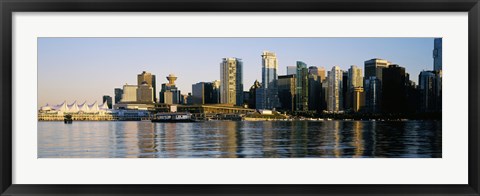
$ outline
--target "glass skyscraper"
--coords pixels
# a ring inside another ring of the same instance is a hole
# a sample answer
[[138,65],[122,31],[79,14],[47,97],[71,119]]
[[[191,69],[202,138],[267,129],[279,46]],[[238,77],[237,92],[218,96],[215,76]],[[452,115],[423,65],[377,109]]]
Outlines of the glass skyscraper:
[[442,70],[442,38],[435,38],[434,41],[433,60],[434,58],[434,71],[437,71]]
[[257,98],[256,109],[273,109],[279,107],[278,90],[278,77],[277,73],[278,67],[278,61],[274,52],[264,51],[261,56],[262,58],[262,84],[261,88],[257,91],[256,100]]
[[296,64],[297,64],[296,77],[296,88],[295,107],[296,111],[307,111],[308,109],[308,71],[307,64],[301,61],[297,61]]

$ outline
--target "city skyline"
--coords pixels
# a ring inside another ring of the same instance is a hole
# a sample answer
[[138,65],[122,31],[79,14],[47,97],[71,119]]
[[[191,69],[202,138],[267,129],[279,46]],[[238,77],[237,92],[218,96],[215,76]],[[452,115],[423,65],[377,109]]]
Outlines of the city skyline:
[[235,57],[243,60],[243,90],[247,91],[256,79],[262,81],[262,51],[270,51],[276,53],[278,61],[278,75],[285,75],[287,66],[294,66],[297,61],[304,61],[308,67],[313,66],[323,67],[326,71],[336,66],[345,71],[353,64],[364,70],[364,61],[374,58],[381,58],[406,68],[406,72],[410,73],[410,79],[418,83],[418,76],[421,70],[433,70],[433,60],[432,51],[434,43],[432,38],[38,38],[38,105],[54,104],[66,101],[70,103],[76,100],[82,102],[101,101],[104,95],[114,96],[114,88],[120,88],[127,83],[135,86],[137,82],[135,75],[147,71],[157,76],[157,85],[168,82],[164,78],[172,72],[178,77],[177,85],[184,95],[192,91],[192,85],[201,82],[211,82],[219,79],[220,71],[219,64],[223,58]]

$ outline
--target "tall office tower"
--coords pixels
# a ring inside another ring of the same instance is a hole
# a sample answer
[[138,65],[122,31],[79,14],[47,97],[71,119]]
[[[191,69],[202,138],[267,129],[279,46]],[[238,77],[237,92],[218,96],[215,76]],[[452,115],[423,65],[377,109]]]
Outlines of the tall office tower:
[[[383,77],[382,78],[383,69],[387,67],[392,63],[388,61],[383,59],[376,58],[365,61],[364,73],[364,79],[366,79],[373,76],[377,78],[380,82],[379,86],[383,85],[381,84]],[[375,112],[380,112],[381,104],[382,99],[376,99],[374,100],[379,102],[375,106],[375,108],[369,108],[371,109],[375,109],[374,113]],[[381,95],[382,93],[382,88],[379,88],[377,93]],[[367,89],[365,89],[366,95],[366,101],[368,101]]]
[[382,112],[389,113],[406,113],[408,108],[407,101],[407,86],[409,82],[406,72],[404,67],[400,67],[400,66],[396,64],[392,64],[388,66],[390,67],[384,69],[382,77],[383,77],[382,82],[382,99],[381,104]]
[[343,110],[343,94],[342,96],[343,90],[343,72],[340,68],[339,66],[334,66],[331,71],[328,72],[328,78],[327,76],[328,81],[327,96],[328,96],[327,107],[327,111],[335,113]]
[[221,103],[220,92],[220,84],[221,86],[220,80],[215,80],[212,82],[213,88],[212,96],[213,102],[213,104],[217,104]]
[[296,85],[295,80],[295,76],[293,75],[286,75],[282,76],[278,76],[278,89],[279,99],[281,107],[281,109],[287,111],[292,111],[292,113],[295,109],[295,89]]
[[[342,110],[345,110],[346,104],[347,106],[347,101],[351,102],[353,100],[348,98],[348,90],[349,82],[348,71],[344,71],[346,72],[342,72],[342,88],[341,97],[342,103],[341,101],[342,106]],[[350,107],[349,109],[351,109],[351,104]]]
[[174,82],[178,79],[177,78],[174,74],[169,74],[166,78],[168,81],[168,83],[163,83],[162,86],[160,93],[160,103],[171,104],[180,104],[181,102],[181,94],[180,89],[179,91]]
[[296,71],[296,89],[295,102],[296,102],[295,106],[295,110],[298,111],[307,111],[308,109],[308,71],[307,64],[301,61],[297,61],[296,64],[297,64]]
[[420,93],[420,105],[421,103],[420,110],[423,112],[437,112],[441,111],[441,89],[438,89],[441,85],[438,84],[441,83],[441,71],[422,71],[419,75],[419,82],[418,89]]
[[221,83],[220,88],[220,95],[221,103],[226,104],[233,104],[238,106],[242,106],[243,102],[243,64],[240,58],[223,58],[220,64],[220,79]]
[[328,89],[328,77],[326,77],[321,83],[321,90],[320,105],[321,111],[323,111],[327,110],[327,106],[328,96],[327,97]]
[[123,90],[120,88],[115,88],[114,91],[115,96],[114,99],[115,102],[114,103],[116,104],[120,102],[122,98]]
[[[354,104],[354,96],[356,96],[354,93],[354,89],[357,87],[363,87],[363,76],[361,68],[360,68],[355,65],[351,65],[351,66],[348,71],[348,82],[346,99],[346,103],[345,107],[346,109],[350,109],[351,108],[355,110],[356,109],[352,108]],[[362,92],[363,94],[363,90],[362,88]]]
[[308,110],[320,112],[321,111],[320,104],[321,106],[320,100],[322,87],[321,86],[321,77],[320,79],[318,68],[315,66],[310,66],[309,68],[308,81]]
[[125,103],[128,102],[136,102],[137,100],[137,85],[131,85],[125,84],[123,87],[123,92],[121,102]]
[[256,107],[256,100],[257,90],[261,88],[261,85],[259,81],[257,80],[255,80],[254,84],[250,87],[249,92],[249,97],[248,108],[255,109]]
[[288,66],[286,67],[287,71],[287,75],[296,75],[296,71],[297,67],[295,66]]
[[353,90],[353,98],[352,111],[354,112],[358,112],[362,110],[365,105],[365,96],[363,87],[354,87]]
[[278,92],[278,85],[277,87],[278,77],[277,73],[278,67],[278,61],[274,52],[264,51],[261,56],[262,58],[262,87],[257,91],[260,93],[255,96],[258,101],[256,104],[256,109],[274,109],[279,107]]
[[372,59],[365,61],[365,72],[364,77],[367,78],[374,76],[381,81],[382,79],[382,70],[392,63],[389,61],[377,58],[373,58],[375,59]]
[[214,88],[214,84],[211,82],[200,82],[196,84],[193,84],[192,87],[193,104],[214,104],[219,103],[215,100],[217,96],[215,94]]
[[372,113],[379,113],[381,108],[380,104],[381,94],[381,82],[378,78],[374,76],[370,76],[364,80],[365,103],[365,108],[367,112]]
[[442,38],[435,38],[434,41],[433,60],[434,58],[434,71],[438,71],[442,70]]
[[418,87],[415,83],[415,82],[408,79],[409,80],[407,86],[407,105],[408,109],[407,109],[409,113],[414,113],[420,111],[420,105],[421,107],[420,100],[420,93],[418,89]]
[[326,78],[326,71],[324,67],[318,67],[318,76],[320,77],[320,81],[323,82]]
[[248,105],[250,101],[250,95],[249,91],[244,91],[243,94],[243,101],[244,101],[243,105],[248,107]]
[[144,103],[153,103],[154,101],[153,91],[153,87],[149,85],[146,81],[143,81],[137,88],[137,102]]
[[109,109],[112,109],[112,97],[107,95],[104,95],[102,98],[103,103],[104,103],[106,102]]
[[153,88],[153,101],[156,102],[157,102],[156,92],[156,76],[148,72],[144,71],[142,73],[137,75],[137,85],[140,86],[144,81],[150,86]]
[[435,71],[435,78],[436,86],[435,84],[436,105],[435,111],[437,112],[441,112],[442,110],[442,72],[444,71],[440,70],[437,70],[439,71]]

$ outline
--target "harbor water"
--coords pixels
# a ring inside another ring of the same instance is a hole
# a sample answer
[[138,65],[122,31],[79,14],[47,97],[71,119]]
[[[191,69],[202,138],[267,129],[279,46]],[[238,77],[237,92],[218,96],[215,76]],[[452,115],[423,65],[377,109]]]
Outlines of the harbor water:
[[441,121],[335,121],[211,121],[188,123],[154,123],[147,121],[75,121],[71,124],[65,124],[59,121],[38,121],[38,158],[45,158],[300,158],[304,157],[319,158],[442,158],[442,130]]

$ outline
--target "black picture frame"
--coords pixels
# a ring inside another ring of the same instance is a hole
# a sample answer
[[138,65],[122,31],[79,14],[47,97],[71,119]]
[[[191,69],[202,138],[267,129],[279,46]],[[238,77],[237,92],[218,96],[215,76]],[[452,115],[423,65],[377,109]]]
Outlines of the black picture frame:
[[[0,195],[7,195],[299,195],[303,194],[316,195],[464,195],[480,195],[479,170],[479,131],[478,114],[479,110],[480,74],[479,64],[480,52],[479,28],[480,8],[479,0],[227,0],[143,0],[139,1],[129,0],[0,0],[1,19],[0,54],[1,64],[0,68],[1,80],[0,89],[1,93],[0,102]],[[468,64],[469,73],[468,100],[469,107],[468,116],[468,142],[468,185],[313,185],[163,185],[22,185],[12,184],[12,53],[12,12],[91,12],[93,11],[110,12],[173,12],[177,11],[194,12],[210,11],[215,12],[236,12],[240,11],[253,12],[275,12],[279,11],[292,12],[440,12],[468,12]]]

